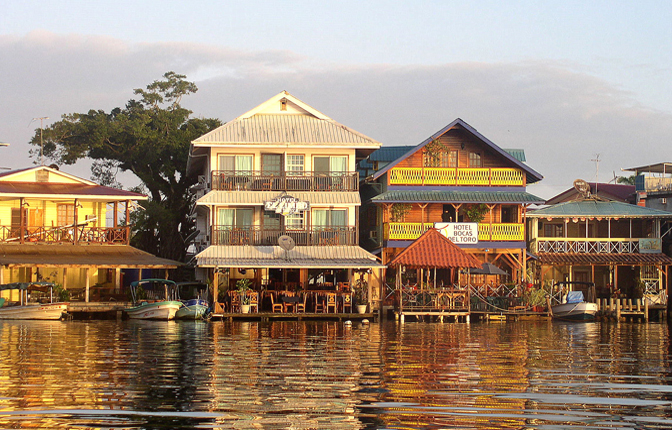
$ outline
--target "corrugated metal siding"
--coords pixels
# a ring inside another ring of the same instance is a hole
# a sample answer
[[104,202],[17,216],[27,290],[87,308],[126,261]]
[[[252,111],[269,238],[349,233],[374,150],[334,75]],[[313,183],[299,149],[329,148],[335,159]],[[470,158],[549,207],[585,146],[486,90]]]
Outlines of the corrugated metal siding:
[[[220,204],[241,205],[261,205],[283,194],[282,192],[274,191],[212,191],[197,200],[196,205],[216,205]],[[289,192],[288,194],[301,200],[309,202],[311,206],[318,205],[332,205],[355,206],[361,205],[360,196],[358,192],[340,192],[330,191],[328,192]]]
[[543,203],[545,200],[526,192],[503,192],[467,191],[433,190],[421,191],[410,191],[394,190],[383,193],[371,199],[374,202],[382,203],[407,202],[433,202],[456,203],[509,203],[513,204],[522,203]]
[[318,119],[312,116],[304,115],[279,115],[259,114],[247,119],[238,119],[226,124],[195,140],[194,143],[247,144],[277,144],[290,143],[313,144],[380,145],[380,143],[337,122]]

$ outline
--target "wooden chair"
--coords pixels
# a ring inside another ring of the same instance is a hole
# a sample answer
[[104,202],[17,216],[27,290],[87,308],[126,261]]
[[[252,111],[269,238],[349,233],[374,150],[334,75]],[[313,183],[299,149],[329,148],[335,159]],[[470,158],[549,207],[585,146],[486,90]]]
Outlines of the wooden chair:
[[240,305],[241,305],[240,297],[238,292],[236,291],[229,291],[230,301],[230,312],[239,312],[241,309]]
[[281,302],[277,303],[275,303],[276,296],[274,292],[269,292],[272,306],[272,312],[283,312],[283,305]]
[[315,296],[315,312],[317,313],[321,313],[325,312],[325,297],[321,294],[323,293],[316,293]]
[[251,312],[254,308],[254,312],[259,312],[259,293],[255,291],[250,291],[249,293],[248,291],[249,301],[250,310]]
[[348,309],[348,313],[352,313],[352,297],[351,293],[343,293],[342,296],[342,312],[346,314],[346,309]]
[[304,294],[302,294],[302,300],[301,300],[295,304],[295,312],[300,313],[298,312],[305,313],[306,303],[307,296],[304,292]]
[[326,296],[325,312],[329,314],[329,309],[332,308],[334,313],[337,313],[337,308],[336,293],[327,293]]
[[[285,301],[284,303],[283,301],[284,309],[284,313],[288,313],[291,307],[292,313],[296,312],[296,302],[289,301]],[[284,293],[285,298],[286,297],[294,297],[294,293],[289,291]]]

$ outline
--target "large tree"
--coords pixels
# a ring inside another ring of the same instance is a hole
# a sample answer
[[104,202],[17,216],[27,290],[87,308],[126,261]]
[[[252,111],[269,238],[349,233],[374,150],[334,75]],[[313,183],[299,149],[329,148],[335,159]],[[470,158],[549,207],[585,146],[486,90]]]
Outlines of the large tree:
[[[41,138],[39,129],[30,143],[39,146],[43,140],[43,155],[57,164],[72,164],[84,158],[93,159],[93,176],[106,185],[116,185],[115,171],[132,171],[142,182],[142,187],[148,194],[151,200],[140,203],[143,208],[134,219],[134,235],[132,243],[140,248],[165,258],[183,261],[186,254],[184,239],[194,228],[188,217],[193,201],[189,189],[195,182],[195,178],[186,177],[186,167],[191,141],[221,125],[218,119],[191,118],[192,111],[181,107],[180,102],[184,96],[196,92],[197,88],[194,83],[186,81],[184,76],[169,71],[159,80],[153,82],[144,89],[137,89],[133,92],[140,98],[130,100],[124,108],[116,108],[107,113],[102,110],[91,110],[87,113],[64,114],[60,120],[44,130]],[[36,155],[40,150],[32,151]]]

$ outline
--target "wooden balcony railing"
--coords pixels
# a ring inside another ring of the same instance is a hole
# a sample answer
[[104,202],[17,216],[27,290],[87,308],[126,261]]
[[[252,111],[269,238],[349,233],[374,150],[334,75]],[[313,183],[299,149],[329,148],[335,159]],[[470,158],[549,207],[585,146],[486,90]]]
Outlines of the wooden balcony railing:
[[[478,225],[478,237],[479,241],[524,241],[524,224],[520,223],[502,223],[494,224],[482,223]],[[414,240],[421,236],[424,232],[433,227],[435,223],[385,223],[385,240]]]
[[668,177],[647,177],[640,175],[635,178],[636,191],[645,191],[649,193],[654,193],[661,192],[666,193],[672,191],[672,178]]
[[275,174],[262,173],[257,171],[242,172],[225,171],[212,171],[211,183],[213,190],[237,190],[260,191],[358,191],[358,172],[327,173],[305,172],[298,174],[287,173]]
[[532,247],[533,252],[544,253],[639,253],[639,239],[611,238],[539,238],[532,242]]
[[427,167],[423,168],[393,168],[390,172],[390,185],[439,185],[462,186],[525,186],[525,176],[523,171],[519,169],[507,168],[434,168]]
[[357,245],[356,227],[340,227],[318,228],[303,230],[272,230],[254,226],[240,228],[236,227],[216,225],[212,227],[212,245],[245,245],[270,246],[278,244],[278,238],[283,235],[287,235],[293,238],[297,246],[322,246],[345,245]]
[[28,226],[23,228],[16,226],[0,226],[0,242],[11,243],[84,243],[107,244],[129,244],[130,230],[129,226],[113,227],[90,227],[86,226],[52,227],[36,227]]

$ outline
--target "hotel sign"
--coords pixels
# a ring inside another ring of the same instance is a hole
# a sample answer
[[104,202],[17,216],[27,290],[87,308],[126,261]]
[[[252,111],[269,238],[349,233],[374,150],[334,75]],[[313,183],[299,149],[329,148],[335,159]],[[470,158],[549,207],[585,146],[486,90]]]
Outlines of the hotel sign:
[[434,226],[442,234],[456,244],[478,244],[478,223],[435,223]]
[[309,210],[311,205],[307,202],[286,194],[282,194],[272,200],[264,202],[264,206],[265,210],[270,211],[286,216]]
[[639,253],[662,253],[662,240],[654,238],[639,238]]

